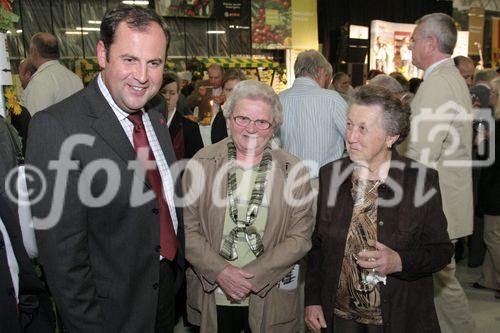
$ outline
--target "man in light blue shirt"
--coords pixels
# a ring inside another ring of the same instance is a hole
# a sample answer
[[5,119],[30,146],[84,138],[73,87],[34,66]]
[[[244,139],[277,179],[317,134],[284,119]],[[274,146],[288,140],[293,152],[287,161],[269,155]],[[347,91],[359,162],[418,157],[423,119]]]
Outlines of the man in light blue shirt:
[[340,158],[343,154],[346,123],[347,104],[337,92],[323,88],[330,86],[331,80],[331,66],[321,53],[314,50],[306,50],[299,54],[294,65],[295,79],[292,87],[280,93],[279,97],[284,109],[284,121],[280,131],[280,137],[283,148],[290,153],[299,157],[308,166],[312,180],[317,178],[319,168],[327,163]]

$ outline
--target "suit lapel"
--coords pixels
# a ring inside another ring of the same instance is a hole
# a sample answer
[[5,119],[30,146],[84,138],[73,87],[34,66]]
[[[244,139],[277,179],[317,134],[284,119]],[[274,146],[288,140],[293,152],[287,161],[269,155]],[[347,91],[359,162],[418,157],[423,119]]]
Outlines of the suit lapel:
[[116,116],[99,89],[95,79],[91,84],[91,89],[88,89],[86,94],[90,105],[89,112],[89,117],[94,118],[94,120],[91,126],[96,132],[108,145],[125,163],[136,158],[136,153]]

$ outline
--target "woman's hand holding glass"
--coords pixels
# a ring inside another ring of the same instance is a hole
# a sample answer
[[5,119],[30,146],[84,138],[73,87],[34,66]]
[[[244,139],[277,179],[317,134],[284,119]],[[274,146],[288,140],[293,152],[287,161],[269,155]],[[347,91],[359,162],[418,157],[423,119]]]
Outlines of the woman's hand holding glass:
[[373,269],[382,275],[387,275],[393,273],[402,271],[402,264],[401,259],[398,253],[390,248],[379,242],[373,240],[369,240],[368,244],[375,247],[375,250],[362,251],[358,253],[357,258],[357,264],[361,267],[365,269]]

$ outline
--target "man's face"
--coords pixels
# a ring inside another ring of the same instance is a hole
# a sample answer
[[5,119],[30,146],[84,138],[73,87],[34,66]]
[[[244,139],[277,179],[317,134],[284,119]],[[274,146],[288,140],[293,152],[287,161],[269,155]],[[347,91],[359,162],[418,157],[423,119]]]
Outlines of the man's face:
[[116,104],[127,113],[137,112],[157,93],[161,86],[163,70],[166,54],[167,39],[159,24],[152,22],[147,29],[142,31],[130,29],[125,22],[120,22],[116,30],[114,41],[107,51],[102,41],[97,44],[97,55],[99,64],[102,69],[103,80]]
[[461,61],[458,66],[458,69],[461,75],[465,80],[469,89],[472,87],[474,73],[475,71],[474,65],[469,61]]
[[422,24],[419,24],[414,30],[411,38],[411,42],[409,48],[412,52],[412,63],[418,68],[424,70],[429,66],[427,63],[426,58],[428,57],[429,45],[429,38],[425,37],[422,33]]
[[208,72],[210,84],[212,86],[215,88],[217,88],[221,87],[222,81],[222,73],[220,69],[215,67],[209,69]]
[[348,94],[351,82],[350,77],[347,75],[343,75],[342,77],[338,79],[333,83],[334,85],[335,90],[341,93]]

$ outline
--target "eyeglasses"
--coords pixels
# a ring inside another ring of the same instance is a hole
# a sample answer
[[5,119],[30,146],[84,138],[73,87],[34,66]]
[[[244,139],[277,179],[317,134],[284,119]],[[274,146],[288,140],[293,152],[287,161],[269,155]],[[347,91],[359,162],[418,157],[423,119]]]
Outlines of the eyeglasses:
[[261,119],[253,120],[247,117],[243,116],[237,116],[233,117],[233,119],[238,126],[245,127],[249,126],[251,122],[253,122],[256,128],[260,130],[265,130],[269,129],[272,125],[270,122]]

